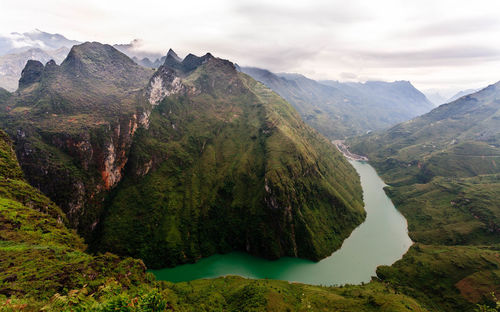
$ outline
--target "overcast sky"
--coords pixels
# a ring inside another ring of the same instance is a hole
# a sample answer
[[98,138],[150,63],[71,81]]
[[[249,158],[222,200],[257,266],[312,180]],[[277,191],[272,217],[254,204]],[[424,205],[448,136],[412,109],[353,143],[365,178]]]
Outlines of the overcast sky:
[[266,68],[276,72],[297,72],[312,78],[358,81],[375,80],[409,80],[421,90],[438,89],[447,94],[463,89],[481,87],[500,80],[500,0],[494,0],[345,0],[341,1],[297,0],[289,1],[229,0],[130,1],[120,0],[0,0],[0,33],[23,32],[37,28],[50,33],[59,33],[71,39],[109,43],[127,43],[136,38],[142,39],[144,48],[164,53],[171,47],[182,56],[190,52],[201,54],[208,52],[239,64]]

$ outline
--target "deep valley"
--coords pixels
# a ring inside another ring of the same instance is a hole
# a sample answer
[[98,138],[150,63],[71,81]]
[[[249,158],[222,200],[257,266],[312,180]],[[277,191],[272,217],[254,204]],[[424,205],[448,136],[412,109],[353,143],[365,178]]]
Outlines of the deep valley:
[[436,107],[410,81],[334,81],[240,65],[208,53],[201,56],[189,53],[182,59],[171,48],[166,55],[138,48],[142,42],[109,45],[98,42],[82,42],[38,31],[0,37],[0,311],[486,311],[499,311],[500,281],[500,82],[457,93],[449,102]]

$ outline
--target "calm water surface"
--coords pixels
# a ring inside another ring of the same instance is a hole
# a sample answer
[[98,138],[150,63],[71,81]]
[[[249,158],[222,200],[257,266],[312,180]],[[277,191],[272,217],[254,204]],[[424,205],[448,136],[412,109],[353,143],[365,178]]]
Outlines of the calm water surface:
[[151,271],[160,280],[166,280],[174,282],[185,281],[203,278],[212,278],[227,275],[237,275],[250,278],[263,278],[285,280],[310,284],[325,285],[357,284],[370,281],[371,277],[375,275],[376,267],[382,265],[390,265],[402,257],[412,243],[407,233],[407,223],[405,219],[395,208],[391,201],[383,191],[384,183],[373,168],[368,163],[355,161],[351,161],[361,178],[367,217],[364,223],[357,227],[344,242],[341,248],[328,257],[318,262],[288,257],[273,261],[255,257],[239,252],[213,256],[199,260],[197,263]]

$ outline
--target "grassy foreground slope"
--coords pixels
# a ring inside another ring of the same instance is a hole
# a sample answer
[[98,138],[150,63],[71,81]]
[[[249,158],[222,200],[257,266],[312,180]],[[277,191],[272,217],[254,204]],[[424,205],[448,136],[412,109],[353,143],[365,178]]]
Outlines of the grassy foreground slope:
[[405,292],[437,308],[448,311],[472,309],[474,302],[492,302],[491,292],[500,293],[500,165],[500,82],[480,91],[439,107],[427,114],[396,126],[386,131],[351,140],[352,151],[369,156],[371,162],[389,185],[387,192],[398,208],[408,220],[410,237],[417,243],[403,259],[390,268],[384,267],[378,270],[379,276],[401,286]]
[[125,292],[146,282],[145,267],[142,261],[129,258],[121,259],[111,254],[92,256],[86,253],[83,241],[74,231],[67,228],[67,220],[63,212],[55,204],[25,181],[8,136],[2,131],[0,135],[0,311],[39,310],[57,293],[66,296],[73,297],[72,301],[78,302],[78,298],[93,293],[98,297],[106,298],[121,292]]
[[415,300],[395,292],[390,286],[375,281],[366,286],[349,286],[338,288],[313,286],[277,281],[243,279],[238,277],[230,277],[176,284],[153,281],[153,277],[145,272],[145,267],[142,261],[129,258],[123,259],[109,253],[95,256],[86,253],[83,241],[74,231],[67,228],[64,214],[52,201],[25,182],[10,141],[4,131],[0,134],[0,311],[196,311],[396,311],[424,311]]
[[[237,71],[232,63],[207,55],[202,58],[189,56],[181,63],[169,57],[152,79],[149,98],[157,101],[148,128],[138,128],[130,153],[130,160],[125,169],[126,177],[109,198],[105,217],[101,225],[102,232],[96,244],[100,249],[141,258],[151,267],[159,267],[191,261],[218,252],[238,250],[269,258],[289,256],[318,260],[331,254],[364,218],[359,177],[355,171],[330,142],[304,123],[291,105],[260,83]],[[166,95],[163,99],[154,97],[162,92]],[[166,90],[156,88],[160,83]]]

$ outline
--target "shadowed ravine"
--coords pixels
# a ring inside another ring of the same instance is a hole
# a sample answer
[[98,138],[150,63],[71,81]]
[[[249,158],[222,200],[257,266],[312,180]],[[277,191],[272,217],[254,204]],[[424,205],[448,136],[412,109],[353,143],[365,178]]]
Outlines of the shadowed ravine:
[[237,252],[221,255],[215,255],[201,260],[194,264],[189,264],[152,271],[158,279],[176,282],[204,278],[212,278],[225,275],[238,275],[251,278],[266,278],[320,285],[358,284],[362,282],[368,282],[375,273],[376,267],[382,265],[390,265],[402,257],[412,243],[407,232],[407,223],[405,219],[395,208],[391,201],[386,195],[383,189],[385,185],[376,172],[368,163],[356,161],[350,161],[360,175],[367,215],[366,221],[354,230],[349,238],[345,240],[341,248],[329,257],[317,262],[294,258],[282,258],[276,261],[271,261],[251,256],[244,253]]

